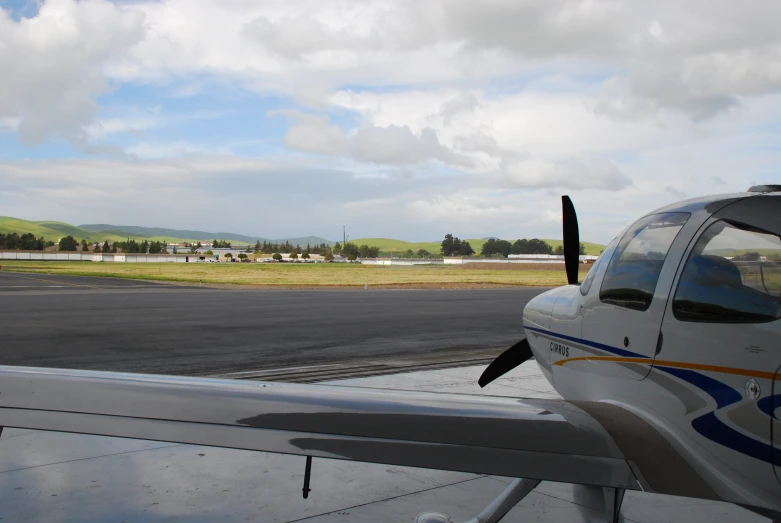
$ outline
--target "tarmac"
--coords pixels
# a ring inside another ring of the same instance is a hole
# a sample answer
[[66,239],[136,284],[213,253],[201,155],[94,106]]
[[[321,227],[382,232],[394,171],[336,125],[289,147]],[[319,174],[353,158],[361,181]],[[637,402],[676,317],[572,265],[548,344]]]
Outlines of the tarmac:
[[0,349],[0,364],[168,374],[204,375],[262,369],[331,364],[358,360],[438,354],[446,357],[451,351],[506,348],[522,338],[521,316],[524,305],[544,288],[445,290],[253,290],[191,287],[122,279],[15,273],[1,270],[0,275],[0,330],[4,337]]
[[[294,523],[411,522],[423,511],[445,512],[456,521],[465,521],[475,516],[509,485],[510,478],[351,462],[317,458],[313,460],[310,498],[302,499],[305,457],[102,437],[5,429],[0,440],[0,517],[2,521],[155,523],[232,521]],[[482,390],[475,384],[484,365],[349,379],[325,382],[342,386],[544,398],[559,398],[542,376],[535,362],[527,362]],[[505,517],[502,523],[551,522],[606,522],[601,488],[543,482]],[[771,521],[731,504],[627,491],[621,515],[624,522],[658,523],[676,521],[691,523],[762,522]]]

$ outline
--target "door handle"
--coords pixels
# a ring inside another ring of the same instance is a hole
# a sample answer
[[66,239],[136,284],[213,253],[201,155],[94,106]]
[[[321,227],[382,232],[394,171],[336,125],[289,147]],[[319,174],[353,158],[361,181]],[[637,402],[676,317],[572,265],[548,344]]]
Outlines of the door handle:
[[663,333],[660,331],[658,338],[655,352],[655,356],[657,355],[661,352],[663,344]]

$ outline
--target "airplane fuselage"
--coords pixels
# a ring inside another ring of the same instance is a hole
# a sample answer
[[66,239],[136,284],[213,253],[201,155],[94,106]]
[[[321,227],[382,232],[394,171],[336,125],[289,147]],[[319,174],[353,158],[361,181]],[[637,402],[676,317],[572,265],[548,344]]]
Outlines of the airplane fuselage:
[[781,425],[774,414],[781,401],[776,385],[781,358],[781,259],[775,259],[774,246],[781,256],[781,193],[754,195],[745,194],[692,200],[654,211],[623,231],[606,248],[582,284],[565,286],[540,294],[524,309],[524,327],[532,352],[545,377],[566,400],[585,402],[608,402],[627,409],[655,428],[680,454],[720,499],[777,513],[781,510]]

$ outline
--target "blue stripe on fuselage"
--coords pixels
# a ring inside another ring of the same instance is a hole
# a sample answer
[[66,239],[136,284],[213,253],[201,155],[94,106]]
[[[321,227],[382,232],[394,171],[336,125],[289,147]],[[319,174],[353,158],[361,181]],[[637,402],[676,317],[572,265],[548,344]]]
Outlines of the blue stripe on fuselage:
[[[774,453],[771,446],[743,434],[721,421],[713,411],[692,420],[692,427],[703,437],[737,452],[770,463],[781,466],[781,453]],[[692,385],[710,395],[716,401],[717,410],[743,400],[742,396],[739,392],[725,384],[701,373],[686,369],[681,369],[659,366],[654,366],[658,370],[670,374]],[[646,356],[619,348],[580,338],[556,333],[543,329],[531,327],[524,328],[548,336],[595,348],[613,354],[624,357],[645,358],[654,361]],[[772,407],[773,403],[772,397],[766,397],[758,402],[758,407],[764,412],[773,415]]]
[[577,343],[605,351],[623,357],[648,358],[647,356],[622,349],[576,337],[561,334],[542,329],[531,327],[525,327],[526,329],[546,335]]

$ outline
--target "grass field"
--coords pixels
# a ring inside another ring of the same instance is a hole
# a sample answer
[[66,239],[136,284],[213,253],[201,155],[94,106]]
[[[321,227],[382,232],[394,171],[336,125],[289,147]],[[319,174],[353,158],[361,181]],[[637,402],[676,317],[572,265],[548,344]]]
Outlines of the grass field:
[[[441,242],[407,242],[399,240],[384,238],[360,238],[348,240],[358,245],[366,245],[379,248],[382,253],[393,253],[400,254],[405,252],[410,249],[415,253],[420,249],[424,249],[435,255],[440,253]],[[587,242],[583,242],[586,249],[586,254],[593,255],[599,255],[604,248],[604,245]],[[486,240],[480,239],[466,239],[475,251],[479,254]],[[562,240],[545,239],[543,240],[554,248],[562,244]],[[510,240],[511,243],[516,240]]]
[[187,264],[157,263],[142,264],[126,263],[3,261],[1,271],[111,277],[191,283],[243,285],[319,287],[323,286],[362,287],[365,283],[370,286],[411,287],[450,287],[484,285],[523,286],[554,286],[566,284],[564,271],[538,270],[509,270],[467,269],[456,266],[414,266],[410,267],[374,266],[355,264],[289,264],[191,263]]

